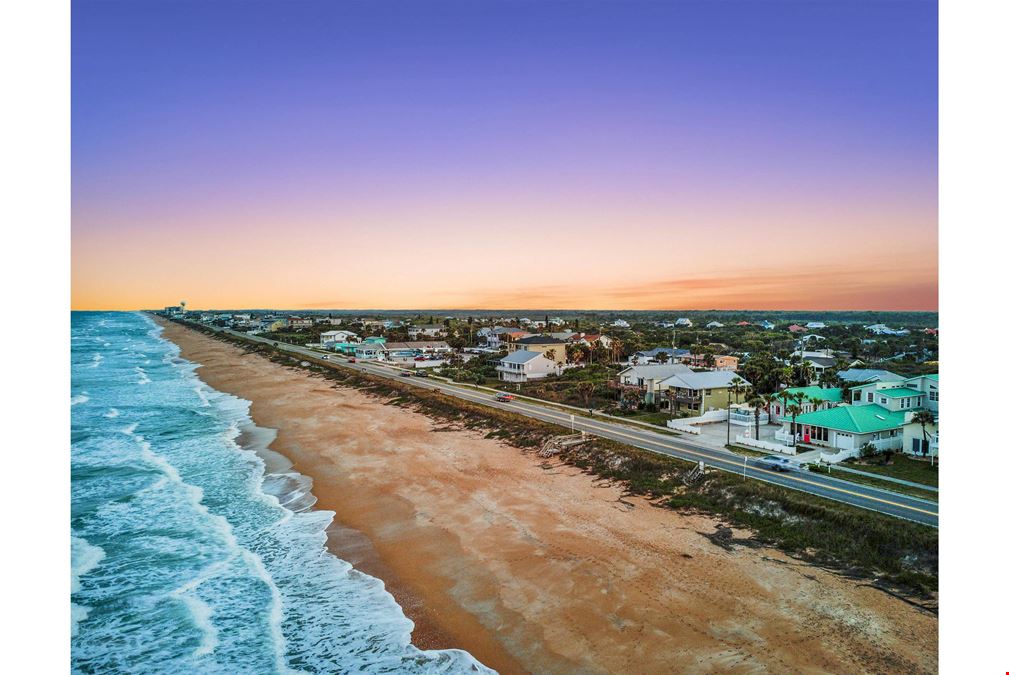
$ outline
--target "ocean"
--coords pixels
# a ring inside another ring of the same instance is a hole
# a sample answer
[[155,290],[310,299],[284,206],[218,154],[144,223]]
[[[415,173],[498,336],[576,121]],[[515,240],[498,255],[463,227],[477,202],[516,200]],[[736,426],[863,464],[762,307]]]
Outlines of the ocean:
[[269,469],[251,439],[269,438],[269,431],[256,428],[249,416],[249,402],[209,388],[194,373],[195,365],[179,357],[178,347],[160,337],[160,327],[140,313],[76,313],[72,313],[71,470],[71,669],[79,673],[490,673],[469,654],[459,650],[423,651],[409,643],[413,625],[379,580],[359,572],[326,550],[326,531],[335,514],[312,509],[311,481],[282,465]]

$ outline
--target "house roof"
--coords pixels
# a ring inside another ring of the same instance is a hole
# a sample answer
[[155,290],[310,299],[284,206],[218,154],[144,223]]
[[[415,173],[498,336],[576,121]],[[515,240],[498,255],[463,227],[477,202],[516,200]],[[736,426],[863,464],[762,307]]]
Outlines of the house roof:
[[807,386],[805,387],[794,387],[783,390],[783,393],[788,394],[793,396],[798,393],[802,393],[807,399],[814,398],[829,402],[841,402],[843,391],[841,388],[825,388],[818,386]]
[[831,357],[807,356],[809,357],[803,357],[805,361],[808,361],[816,365],[827,368],[831,367],[837,364],[837,360],[835,358]]
[[688,367],[682,364],[645,364],[628,367],[622,371],[617,375],[621,377],[629,376],[647,379],[657,379],[661,380],[682,372],[692,372]]
[[880,405],[874,404],[852,406],[844,405],[833,408],[803,414],[796,417],[796,423],[812,425],[850,433],[870,433],[902,427],[906,416],[903,411],[893,412]]
[[[691,389],[709,389],[730,387],[733,379],[739,377],[736,373],[728,371],[717,371],[695,372],[687,369],[687,371],[677,373],[663,380],[662,384],[669,386]],[[739,386],[750,386],[749,382],[742,378],[738,378],[742,380]]]
[[901,381],[905,378],[895,373],[889,371],[878,369],[848,369],[843,371],[838,372],[838,376],[843,380],[850,382],[880,382]]
[[500,359],[500,362],[505,363],[509,363],[524,364],[538,357],[547,358],[540,352],[525,350],[517,350],[510,353],[506,356]]
[[889,396],[893,398],[898,398],[922,396],[924,392],[917,390],[904,387],[894,387],[896,388],[880,389],[877,390],[877,394]]
[[564,341],[548,335],[533,335],[517,340],[515,344],[556,344],[561,345],[565,344]]
[[684,356],[690,353],[688,349],[679,349],[667,347],[657,347],[649,350],[636,352],[635,355],[648,357],[651,358],[658,356],[660,353],[664,353],[670,356]]

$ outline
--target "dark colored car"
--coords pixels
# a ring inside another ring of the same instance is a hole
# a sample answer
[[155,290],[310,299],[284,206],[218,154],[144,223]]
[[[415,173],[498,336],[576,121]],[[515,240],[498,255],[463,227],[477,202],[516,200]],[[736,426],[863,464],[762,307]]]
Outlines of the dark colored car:
[[509,402],[514,401],[515,397],[514,395],[504,392],[500,392],[495,395],[495,400],[503,402]]
[[400,375],[404,377],[410,377],[414,374],[413,373],[409,371],[404,370],[400,372]]

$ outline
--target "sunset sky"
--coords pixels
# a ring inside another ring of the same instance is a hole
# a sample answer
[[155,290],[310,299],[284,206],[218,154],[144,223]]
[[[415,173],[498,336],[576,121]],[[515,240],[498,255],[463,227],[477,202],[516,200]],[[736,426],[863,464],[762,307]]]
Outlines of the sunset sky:
[[937,7],[929,1],[706,2],[477,1],[74,1],[72,42],[72,306],[76,309],[129,309],[187,302],[193,308],[901,309],[937,310]]

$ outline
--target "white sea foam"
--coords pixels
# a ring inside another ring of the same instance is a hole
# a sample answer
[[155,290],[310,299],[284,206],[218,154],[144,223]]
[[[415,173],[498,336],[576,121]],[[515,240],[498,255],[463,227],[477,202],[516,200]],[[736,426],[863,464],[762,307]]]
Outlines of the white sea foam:
[[117,418],[120,414],[119,410],[115,408],[110,408],[103,416],[107,418]]
[[[81,578],[100,564],[105,557],[105,552],[102,548],[92,545],[83,538],[71,535],[71,595],[79,592],[81,588]],[[79,629],[79,624],[87,619],[90,611],[89,607],[71,602],[71,636],[75,636]]]
[[139,367],[135,367],[135,371],[139,377],[136,383],[139,385],[145,385],[150,384],[151,380],[144,369],[138,366]]
[[90,367],[95,368],[99,367],[104,359],[103,355],[99,354],[95,354],[92,358],[92,363]]
[[80,394],[71,397],[71,406],[85,403],[89,401],[90,399],[86,392],[83,392]]
[[[270,625],[276,657],[276,665],[280,672],[288,672],[284,659],[286,643],[281,627],[283,615],[282,606],[282,597],[276,584],[264,566],[260,557],[242,546],[237,540],[229,522],[222,516],[211,513],[203,502],[203,488],[184,482],[177,469],[164,457],[153,451],[151,446],[142,435],[135,432],[139,424],[135,423],[123,429],[123,433],[132,436],[140,445],[143,458],[156,467],[164,474],[164,478],[147,490],[154,489],[165,482],[174,482],[188,494],[191,507],[213,525],[230,550],[241,557],[250,566],[269,589],[271,594]],[[217,639],[216,628],[212,636],[207,634],[206,625],[197,624],[204,632],[200,650],[205,645],[216,644]]]

